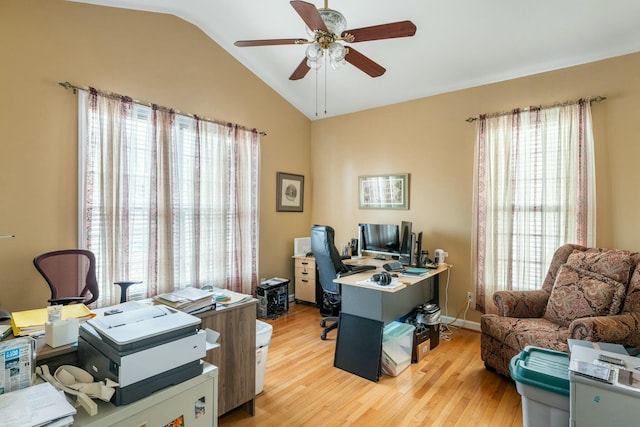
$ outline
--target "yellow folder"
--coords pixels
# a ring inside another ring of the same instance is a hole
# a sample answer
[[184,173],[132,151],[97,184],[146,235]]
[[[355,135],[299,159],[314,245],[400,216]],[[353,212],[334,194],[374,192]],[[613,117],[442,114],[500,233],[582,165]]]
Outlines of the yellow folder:
[[[44,325],[48,318],[48,312],[46,306],[45,308],[22,311],[11,313],[11,323],[14,336],[31,335],[44,332]],[[95,313],[93,313],[83,304],[72,304],[62,306],[61,320],[72,318],[76,318],[80,320],[86,320],[95,317]]]

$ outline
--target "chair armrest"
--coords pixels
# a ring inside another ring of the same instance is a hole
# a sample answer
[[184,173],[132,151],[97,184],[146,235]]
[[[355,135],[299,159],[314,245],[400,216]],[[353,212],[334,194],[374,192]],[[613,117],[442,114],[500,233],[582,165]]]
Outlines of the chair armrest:
[[493,298],[494,303],[498,309],[498,314],[504,317],[527,318],[537,318],[542,317],[545,311],[549,295],[546,291],[540,290],[532,291],[498,291],[494,293]]
[[614,343],[632,347],[636,347],[640,346],[640,313],[623,313],[618,315],[589,317],[576,319],[569,324],[568,337],[570,338],[598,342]]
[[84,302],[85,301],[85,297],[63,297],[61,298],[49,299],[48,302],[52,305],[66,305],[74,303]]

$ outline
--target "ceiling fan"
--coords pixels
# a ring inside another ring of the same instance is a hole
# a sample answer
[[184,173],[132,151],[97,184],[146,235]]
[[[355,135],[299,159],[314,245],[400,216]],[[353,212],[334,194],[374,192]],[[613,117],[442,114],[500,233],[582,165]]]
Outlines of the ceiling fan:
[[346,20],[340,12],[328,8],[328,0],[324,1],[324,8],[317,9],[313,4],[298,0],[294,0],[289,2],[305,23],[311,40],[298,38],[282,39],[248,40],[234,42],[234,46],[243,47],[295,44],[308,44],[305,57],[288,79],[293,80],[302,79],[310,69],[317,69],[321,67],[321,60],[326,53],[328,60],[333,68],[338,68],[345,65],[345,61],[350,63],[372,77],[378,77],[384,74],[386,69],[372,60],[351,47],[345,47],[341,42],[353,43],[366,41],[413,36],[416,31],[416,26],[409,20],[355,29],[346,30]]

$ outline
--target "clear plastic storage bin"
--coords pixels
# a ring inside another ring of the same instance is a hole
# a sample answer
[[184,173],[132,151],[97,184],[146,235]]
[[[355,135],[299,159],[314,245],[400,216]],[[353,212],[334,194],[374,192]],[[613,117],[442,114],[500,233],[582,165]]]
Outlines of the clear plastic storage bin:
[[382,370],[386,375],[396,376],[409,366],[411,362],[413,346],[413,334],[416,327],[412,325],[395,321],[384,327],[382,345]]

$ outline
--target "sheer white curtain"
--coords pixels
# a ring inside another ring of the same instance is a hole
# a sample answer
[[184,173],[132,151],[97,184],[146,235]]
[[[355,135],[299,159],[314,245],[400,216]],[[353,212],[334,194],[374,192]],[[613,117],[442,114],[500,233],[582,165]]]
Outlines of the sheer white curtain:
[[225,125],[182,115],[163,109],[137,104],[127,97],[81,90],[79,94],[79,245],[93,251],[97,257],[98,278],[101,290],[98,306],[114,304],[119,300],[120,289],[112,284],[119,280],[142,280],[143,284],[129,287],[129,299],[143,298],[185,287],[210,285],[252,294],[257,284],[259,144],[259,133],[230,124]]
[[491,297],[495,291],[506,289],[520,290],[539,289],[555,249],[567,242],[593,246],[595,233],[595,174],[593,140],[589,100],[579,102],[496,115],[491,117],[483,116],[478,120],[477,129],[474,193],[473,264],[477,309],[482,312],[496,312]]

